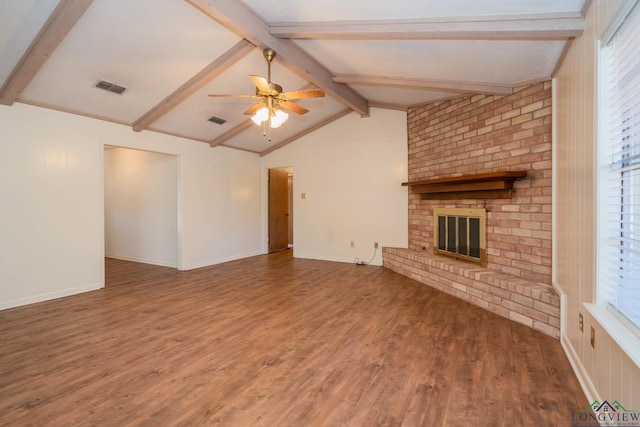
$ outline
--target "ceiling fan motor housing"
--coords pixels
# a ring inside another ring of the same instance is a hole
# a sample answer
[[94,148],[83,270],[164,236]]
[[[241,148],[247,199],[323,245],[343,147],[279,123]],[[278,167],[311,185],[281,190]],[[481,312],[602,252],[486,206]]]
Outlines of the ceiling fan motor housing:
[[271,63],[274,58],[276,57],[276,53],[273,49],[269,48],[265,48],[263,51],[263,54],[268,63]]
[[271,82],[269,82],[269,86],[273,92],[275,92],[278,94],[282,93],[283,88],[279,85]]

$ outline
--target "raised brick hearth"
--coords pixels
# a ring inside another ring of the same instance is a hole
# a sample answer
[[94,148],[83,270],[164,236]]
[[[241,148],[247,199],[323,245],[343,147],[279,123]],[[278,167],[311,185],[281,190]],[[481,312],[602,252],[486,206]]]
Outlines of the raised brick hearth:
[[430,254],[424,251],[384,247],[383,252],[383,262],[385,267],[432,287],[462,299],[504,317],[526,325],[554,337],[559,338],[560,297],[550,285],[528,281],[517,277],[493,271],[474,265]]
[[[559,297],[551,286],[552,256],[552,192],[551,81],[546,81],[514,88],[514,93],[506,96],[484,95],[463,96],[411,107],[408,111],[408,182],[416,182],[449,179],[466,175],[479,175],[500,172],[526,172],[526,176],[516,180],[508,194],[493,198],[481,194],[439,195],[430,194],[427,199],[414,188],[408,188],[408,249],[384,248],[382,261],[386,267],[508,318],[527,325],[555,337],[559,336]],[[486,268],[433,255],[434,208],[483,208],[487,212]]]

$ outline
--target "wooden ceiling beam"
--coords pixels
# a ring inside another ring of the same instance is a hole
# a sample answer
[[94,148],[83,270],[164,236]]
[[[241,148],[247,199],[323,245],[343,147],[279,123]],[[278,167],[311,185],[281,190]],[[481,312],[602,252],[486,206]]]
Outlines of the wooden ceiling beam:
[[239,36],[248,40],[263,49],[269,47],[277,52],[276,60],[305,80],[312,83],[343,104],[363,116],[368,116],[368,101],[355,91],[346,85],[342,85],[334,82],[330,72],[321,64],[292,41],[275,37],[270,34],[268,24],[261,19],[241,2],[225,0],[184,0],[189,3]]
[[357,74],[335,74],[332,79],[338,83],[344,83],[352,85],[377,86],[407,89],[430,90],[435,90],[444,92],[459,93],[489,94],[500,95],[508,95],[513,93],[513,86],[505,84],[474,82],[441,80],[385,76],[377,76]]
[[19,98],[30,82],[88,8],[94,0],[61,0],[41,29],[12,71],[0,90],[0,104],[11,106]]
[[242,122],[221,135],[210,141],[209,143],[211,147],[215,147],[223,144],[228,140],[237,135],[241,133],[255,125],[251,119],[252,118],[248,118]]
[[215,78],[227,70],[239,60],[255,49],[254,45],[243,39],[237,43],[193,77],[161,101],[133,123],[132,127],[134,131],[138,132],[146,128],[198,90]]
[[285,39],[367,40],[412,40],[435,39],[487,39],[562,40],[579,36],[584,32],[585,18],[579,13],[565,13],[526,14],[514,15],[484,16],[461,18],[450,17],[446,18],[364,21],[274,23],[270,25],[269,30],[272,36]]
[[392,110],[407,112],[408,110],[408,106],[394,103],[380,102],[370,102],[369,104],[371,108],[376,108]]
[[321,122],[316,124],[311,127],[307,128],[300,132],[268,148],[260,153],[261,158],[262,157],[299,139],[327,125],[332,122],[337,120],[353,112],[349,109],[345,109],[326,119]]

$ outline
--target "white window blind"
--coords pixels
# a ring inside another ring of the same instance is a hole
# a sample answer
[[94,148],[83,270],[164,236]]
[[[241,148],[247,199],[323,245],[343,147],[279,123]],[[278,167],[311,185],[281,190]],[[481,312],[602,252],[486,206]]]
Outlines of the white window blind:
[[602,130],[599,148],[599,252],[598,263],[600,296],[605,299],[609,307],[631,324],[637,334],[640,330],[640,8],[636,5],[615,30],[601,51],[601,122]]

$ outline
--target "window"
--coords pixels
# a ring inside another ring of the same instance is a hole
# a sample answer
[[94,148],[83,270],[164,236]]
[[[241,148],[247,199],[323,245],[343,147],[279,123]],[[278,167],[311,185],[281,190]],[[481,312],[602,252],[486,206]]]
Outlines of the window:
[[626,11],[612,28],[601,49],[601,87],[599,161],[599,231],[598,262],[599,300],[618,315],[635,333],[640,334],[640,6]]
[[486,266],[486,209],[442,208],[434,208],[434,253]]

